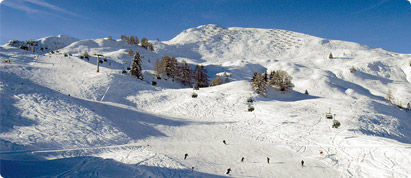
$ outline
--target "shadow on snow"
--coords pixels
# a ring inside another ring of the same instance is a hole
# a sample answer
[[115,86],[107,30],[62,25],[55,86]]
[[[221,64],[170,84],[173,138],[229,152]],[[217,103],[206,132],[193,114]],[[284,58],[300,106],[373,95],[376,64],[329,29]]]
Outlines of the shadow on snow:
[[[94,177],[218,177],[226,177],[222,176],[193,171],[190,169],[176,169],[161,167],[157,167],[134,164],[124,164],[111,159],[105,159],[96,157],[86,156],[84,157],[66,158],[62,159],[50,160],[17,161],[9,160],[1,160],[1,164],[2,176],[7,177],[80,177],[85,177],[89,178]],[[222,174],[225,172],[222,169]]]

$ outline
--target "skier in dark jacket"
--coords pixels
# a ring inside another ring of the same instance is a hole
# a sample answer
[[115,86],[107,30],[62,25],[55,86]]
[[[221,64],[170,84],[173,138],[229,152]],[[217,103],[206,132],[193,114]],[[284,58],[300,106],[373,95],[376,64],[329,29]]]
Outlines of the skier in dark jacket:
[[187,152],[184,157],[185,160],[188,156]]
[[304,165],[304,161],[302,159],[301,164],[303,167]]
[[241,162],[245,161],[244,160],[244,157],[242,157]]
[[268,158],[267,156],[267,162],[269,165],[270,160],[269,156]]
[[224,140],[223,141],[223,142],[226,146],[226,141]]
[[231,170],[231,168],[229,168],[228,167],[227,172],[226,174],[230,174]]

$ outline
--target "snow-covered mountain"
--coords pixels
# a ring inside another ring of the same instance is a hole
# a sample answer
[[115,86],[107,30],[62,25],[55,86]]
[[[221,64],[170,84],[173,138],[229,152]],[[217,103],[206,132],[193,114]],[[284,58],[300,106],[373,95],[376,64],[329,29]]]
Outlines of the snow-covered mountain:
[[[349,42],[319,38],[304,34],[278,29],[226,28],[215,25],[206,25],[185,30],[169,41],[150,41],[154,47],[153,53],[137,45],[129,45],[121,40],[96,39],[80,40],[65,36],[49,37],[38,40],[40,44],[56,49],[63,47],[56,54],[43,51],[30,52],[8,45],[0,46],[1,65],[1,107],[0,111],[1,123],[1,165],[0,174],[5,177],[223,177],[229,167],[232,171],[230,175],[236,177],[408,177],[411,173],[411,111],[405,108],[411,101],[411,55],[397,53]],[[193,65],[200,64],[205,66],[211,79],[224,72],[231,74],[230,82],[217,86],[199,89],[197,98],[191,98],[193,90],[185,87],[176,81],[156,78],[153,74],[155,60],[167,55],[174,56],[180,61],[184,60]],[[293,77],[294,88],[292,92],[282,93],[270,87],[266,98],[255,94],[249,83],[253,73],[282,69]],[[143,56],[144,81],[121,73],[130,65],[132,57],[127,54],[129,49],[137,51]],[[78,57],[87,51],[90,55],[102,54],[105,60],[100,66],[100,73],[96,73],[96,56],[86,60]],[[333,115],[342,125],[338,128],[331,128],[333,121],[324,117],[330,108]],[[394,105],[385,100],[388,91],[392,92]],[[254,112],[247,112],[250,96],[253,100]],[[329,58],[330,52],[335,57]],[[158,82],[154,87],[152,81]]]
[[19,48],[34,52],[48,52],[60,49],[69,45],[76,41],[78,41],[78,39],[69,36],[63,35],[59,34],[61,35],[55,36],[51,36],[43,38],[36,40],[20,41],[16,40],[12,40],[7,43],[6,46],[16,47]]

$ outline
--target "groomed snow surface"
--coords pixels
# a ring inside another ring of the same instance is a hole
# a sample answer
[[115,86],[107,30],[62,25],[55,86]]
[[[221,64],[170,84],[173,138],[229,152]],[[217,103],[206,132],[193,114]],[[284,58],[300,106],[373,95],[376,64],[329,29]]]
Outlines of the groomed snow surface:
[[[411,110],[397,107],[385,100],[388,90],[392,92],[395,102],[405,107],[411,100],[411,54],[400,54],[349,42],[329,40],[279,29],[224,28],[214,25],[205,25],[183,31],[172,40],[163,42],[152,41],[155,51],[148,51],[141,47],[128,45],[124,41],[102,39],[80,40],[65,36],[41,38],[43,45],[54,44],[52,40],[70,39],[57,43],[63,48],[54,54],[38,52],[34,53],[7,46],[0,46],[0,61],[10,60],[12,63],[1,63],[1,106],[0,110],[1,124],[0,138],[1,144],[1,176],[8,177],[270,177],[409,177],[411,173]],[[222,85],[195,90],[199,98],[191,98],[193,89],[184,87],[176,81],[155,78],[153,74],[154,62],[165,55],[174,56],[180,61],[185,60],[193,65],[200,64],[205,65],[211,79],[224,72],[231,73],[230,82]],[[280,69],[287,71],[293,78],[294,90],[285,94],[269,87],[267,98],[253,93],[250,82],[253,73]],[[140,52],[143,57],[144,81],[120,73],[130,65],[132,57],[127,55],[129,49]],[[86,50],[90,54],[103,54],[107,61],[100,65],[100,72],[96,73],[96,56],[88,60],[79,58]],[[341,124],[340,128],[332,128],[333,121],[324,117],[330,109]],[[253,112],[246,111],[249,105],[256,107]],[[255,101],[251,104],[246,101],[250,97]],[[157,81],[157,86],[151,86],[151,81]],[[355,67],[356,71],[351,74],[350,67]],[[327,58],[331,51],[334,59]],[[233,171],[226,175],[228,167]],[[306,89],[310,95],[303,94]]]

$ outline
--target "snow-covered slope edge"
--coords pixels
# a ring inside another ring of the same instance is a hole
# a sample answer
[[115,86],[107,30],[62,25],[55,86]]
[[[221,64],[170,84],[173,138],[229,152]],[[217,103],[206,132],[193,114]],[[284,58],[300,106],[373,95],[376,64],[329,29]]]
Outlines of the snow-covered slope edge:
[[55,36],[51,36],[43,38],[36,40],[24,41],[12,40],[7,43],[6,46],[21,48],[26,48],[26,50],[30,51],[34,51],[40,53],[52,51],[60,49],[69,45],[76,41],[78,41],[78,39],[69,36],[63,35],[59,34],[61,35]]

